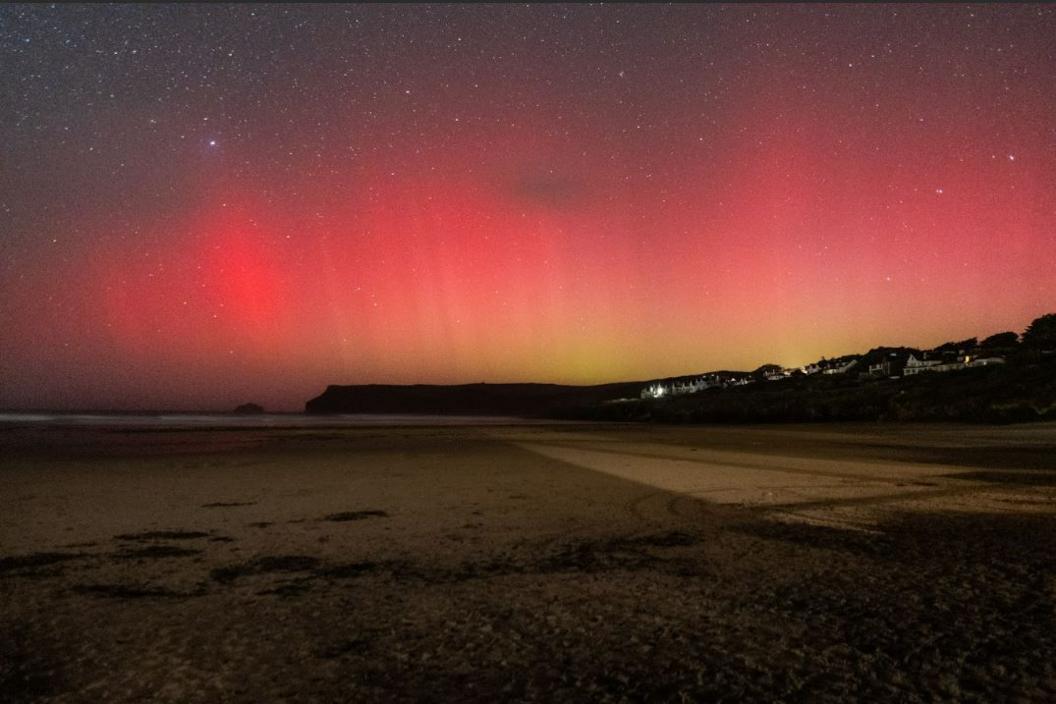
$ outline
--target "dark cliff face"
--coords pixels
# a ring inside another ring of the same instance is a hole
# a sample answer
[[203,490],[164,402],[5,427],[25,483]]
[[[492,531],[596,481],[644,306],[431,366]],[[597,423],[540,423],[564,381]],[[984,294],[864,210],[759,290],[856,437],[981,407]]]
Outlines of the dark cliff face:
[[549,384],[478,384],[443,386],[435,385],[376,385],[330,386],[319,396],[306,402],[306,412],[314,414],[341,413],[453,415],[485,415],[544,416],[570,408],[595,404],[623,397],[637,397],[644,384],[633,382],[595,386],[568,386]]

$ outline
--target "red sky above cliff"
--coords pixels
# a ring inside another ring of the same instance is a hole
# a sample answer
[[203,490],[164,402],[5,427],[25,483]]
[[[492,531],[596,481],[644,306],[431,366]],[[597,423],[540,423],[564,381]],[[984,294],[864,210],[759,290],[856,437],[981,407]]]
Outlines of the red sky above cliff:
[[7,6],[0,7],[0,136],[5,146],[0,168],[0,407],[219,409],[250,400],[294,410],[329,383],[523,381],[590,383],[809,361],[886,344],[927,345],[1024,326],[1056,304],[1056,10],[1047,6],[314,6]]

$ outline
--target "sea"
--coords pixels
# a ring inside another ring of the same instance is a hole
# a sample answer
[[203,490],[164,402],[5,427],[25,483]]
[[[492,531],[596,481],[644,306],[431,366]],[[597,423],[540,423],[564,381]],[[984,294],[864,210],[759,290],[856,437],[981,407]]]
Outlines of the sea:
[[374,426],[380,427],[419,426],[464,426],[554,424],[556,421],[497,416],[411,415],[351,414],[321,415],[295,414],[258,414],[254,415],[175,413],[160,414],[78,413],[0,413],[0,427],[87,427],[110,428],[274,428],[332,428]]

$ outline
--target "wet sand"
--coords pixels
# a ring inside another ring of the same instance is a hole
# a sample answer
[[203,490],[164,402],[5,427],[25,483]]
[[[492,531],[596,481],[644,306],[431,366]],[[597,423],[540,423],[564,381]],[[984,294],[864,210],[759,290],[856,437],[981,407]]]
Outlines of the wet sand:
[[479,427],[143,431],[69,428],[0,430],[0,700],[14,702],[679,701],[1056,701],[1056,427],[847,426],[773,427],[535,426]]

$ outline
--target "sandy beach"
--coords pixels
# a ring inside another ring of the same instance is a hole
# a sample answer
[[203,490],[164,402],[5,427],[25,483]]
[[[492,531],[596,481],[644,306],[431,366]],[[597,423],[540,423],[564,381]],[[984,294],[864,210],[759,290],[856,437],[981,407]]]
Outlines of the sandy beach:
[[733,701],[1054,701],[1056,691],[1056,426],[870,426],[676,427],[569,424],[266,429],[0,428],[0,699],[7,702]]

